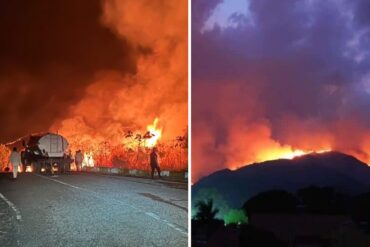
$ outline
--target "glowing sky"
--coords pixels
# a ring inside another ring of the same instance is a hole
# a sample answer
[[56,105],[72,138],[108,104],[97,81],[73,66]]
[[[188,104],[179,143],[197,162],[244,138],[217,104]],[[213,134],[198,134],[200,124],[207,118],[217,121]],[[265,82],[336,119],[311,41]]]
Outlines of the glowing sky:
[[232,168],[274,157],[280,154],[294,153],[295,150],[312,151],[332,149],[353,155],[370,164],[370,2],[365,0],[348,1],[290,0],[273,1],[269,0],[244,0],[232,1],[210,0],[194,0],[192,6],[192,167],[195,180],[212,172],[227,167]]

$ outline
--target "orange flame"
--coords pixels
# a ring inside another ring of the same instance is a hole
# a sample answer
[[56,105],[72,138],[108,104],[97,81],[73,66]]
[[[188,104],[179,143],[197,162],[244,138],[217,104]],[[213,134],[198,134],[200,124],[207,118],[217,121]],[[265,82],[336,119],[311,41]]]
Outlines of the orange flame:
[[275,150],[272,152],[268,152],[268,149],[265,157],[262,161],[280,159],[293,159],[307,154],[316,153],[322,153],[332,151],[329,149],[325,149],[316,151],[314,150],[309,150],[293,149],[289,148],[287,149],[283,149]]
[[[290,147],[282,147],[282,148],[271,150],[264,150],[257,156],[257,160],[253,162],[261,162],[280,159],[292,159],[309,154],[319,153],[323,153],[333,151],[330,149],[310,150],[294,149]],[[232,166],[228,169],[233,170],[235,170],[241,167],[237,166]]]
[[157,127],[157,126],[159,119],[160,118],[155,118],[153,124],[148,125],[147,128],[147,134],[149,134],[149,138],[145,140],[145,146],[150,148],[156,146],[157,142],[158,142],[162,135],[162,129]]
[[88,167],[94,167],[95,163],[93,156],[93,152],[86,152],[88,153],[84,153],[84,158],[82,164],[83,167],[87,166]]
[[[101,20],[103,25],[110,29],[125,44],[130,43],[134,51],[142,46],[153,52],[145,53],[138,52],[136,56],[128,60],[136,69],[133,74],[126,71],[122,74],[120,70],[99,70],[86,88],[80,100],[70,107],[65,117],[56,121],[50,128],[67,138],[72,155],[80,148],[84,153],[89,152],[89,156],[85,156],[85,165],[121,167],[133,169],[148,169],[148,149],[157,146],[161,151],[161,168],[175,170],[187,170],[187,149],[174,145],[174,141],[179,135],[183,135],[188,123],[188,88],[187,83],[188,67],[188,28],[187,1],[171,1],[165,4],[161,1],[151,1],[151,4],[142,4],[146,1],[102,0],[103,11]],[[165,121],[165,131],[162,131],[160,119]],[[137,18],[138,14],[147,18]]]

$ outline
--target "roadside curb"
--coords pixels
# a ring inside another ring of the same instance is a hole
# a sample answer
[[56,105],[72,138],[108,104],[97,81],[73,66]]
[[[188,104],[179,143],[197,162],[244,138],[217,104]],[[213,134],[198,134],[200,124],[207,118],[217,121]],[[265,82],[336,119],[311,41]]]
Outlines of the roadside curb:
[[[151,176],[150,171],[139,170],[133,169],[120,168],[100,167],[83,167],[82,170],[83,172],[94,173],[106,174],[113,175],[117,175],[135,177],[146,178],[150,178]],[[165,171],[161,171],[161,177],[167,180],[177,181],[182,182],[187,182],[188,178],[188,172],[186,171],[173,171],[163,170]]]

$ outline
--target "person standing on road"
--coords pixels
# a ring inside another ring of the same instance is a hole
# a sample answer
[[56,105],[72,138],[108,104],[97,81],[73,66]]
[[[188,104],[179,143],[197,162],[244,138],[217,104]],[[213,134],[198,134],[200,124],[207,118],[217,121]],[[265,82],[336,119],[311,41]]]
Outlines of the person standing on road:
[[154,147],[150,155],[150,161],[151,171],[151,175],[152,179],[154,179],[154,175],[156,169],[157,170],[159,178],[161,178],[161,173],[159,165],[158,158],[157,148],[155,147]]
[[77,171],[81,171],[82,170],[82,166],[83,160],[84,158],[82,153],[81,150],[78,150],[75,155],[75,159],[76,169]]
[[14,147],[9,158],[8,165],[8,167],[10,162],[12,164],[13,174],[13,179],[15,180],[17,178],[18,168],[21,164],[21,156],[17,151],[17,149],[18,148]]

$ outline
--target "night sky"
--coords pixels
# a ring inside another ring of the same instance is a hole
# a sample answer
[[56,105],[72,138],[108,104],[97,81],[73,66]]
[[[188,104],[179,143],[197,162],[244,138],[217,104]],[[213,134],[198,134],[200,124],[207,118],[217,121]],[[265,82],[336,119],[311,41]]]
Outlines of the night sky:
[[121,40],[110,29],[103,25],[100,20],[102,13],[101,2],[97,0],[66,1],[62,0],[51,1],[45,0],[27,1],[15,0],[13,1],[0,1],[0,31],[1,35],[0,44],[0,117],[0,142],[6,142],[27,134],[37,131],[45,131],[57,119],[67,114],[66,110],[83,96],[85,88],[91,83],[95,71],[117,69],[125,73],[134,73],[136,68],[134,51],[127,42]]
[[293,150],[297,149],[309,151],[326,150],[336,150],[351,154],[370,164],[370,2],[365,0],[309,1],[286,0],[280,1],[258,0],[236,0],[230,1],[210,0],[194,0],[192,6],[192,130],[193,176],[195,180],[213,171],[227,167],[232,168],[274,157],[282,150]]

